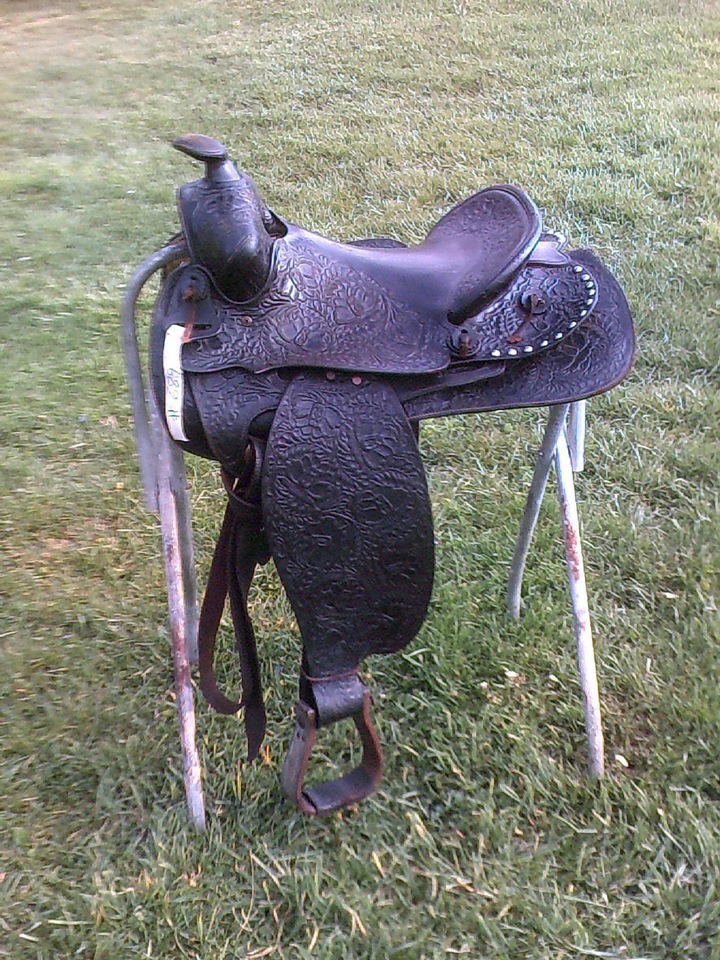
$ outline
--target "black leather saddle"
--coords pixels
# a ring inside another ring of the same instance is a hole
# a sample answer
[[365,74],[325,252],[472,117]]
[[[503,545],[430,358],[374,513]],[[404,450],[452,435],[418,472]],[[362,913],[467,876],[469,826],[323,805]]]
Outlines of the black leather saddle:
[[[418,421],[427,417],[575,401],[610,389],[629,372],[634,350],[632,320],[619,284],[589,251],[566,251],[564,238],[543,232],[539,211],[522,190],[505,184],[482,190],[448,212],[416,247],[385,239],[338,243],[287,222],[265,206],[251,178],[237,170],[219,141],[195,134],[176,139],[176,148],[205,164],[205,176],[178,189],[183,246],[165,277],[155,309],[151,339],[152,385],[172,438],[186,450],[219,461],[229,500],[211,569],[200,621],[200,685],[211,706],[226,714],[244,708],[249,757],[256,757],[266,728],[260,673],[247,599],[255,567],[272,556],[300,627],[303,645],[295,730],[282,776],[283,788],[305,814],[326,814],[364,798],[375,789],[382,772],[382,753],[370,716],[370,695],[357,671],[366,655],[398,651],[412,640],[423,622],[431,593],[434,561],[431,509],[417,442]],[[360,765],[340,778],[310,788],[303,781],[318,728],[346,717],[355,721],[363,749]],[[243,693],[239,701],[218,689],[213,668],[215,638],[228,596],[237,640]]]

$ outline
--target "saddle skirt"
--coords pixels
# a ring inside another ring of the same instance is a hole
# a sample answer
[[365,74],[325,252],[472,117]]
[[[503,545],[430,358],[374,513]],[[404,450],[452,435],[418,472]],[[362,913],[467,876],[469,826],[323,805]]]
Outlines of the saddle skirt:
[[[211,571],[200,623],[200,684],[211,705],[226,714],[244,707],[250,759],[257,754],[265,729],[260,668],[246,602],[255,567],[272,556],[301,630],[303,646],[296,725],[282,776],[283,788],[304,814],[326,814],[364,798],[376,788],[382,772],[382,752],[370,718],[370,694],[358,675],[360,661],[370,654],[396,652],[412,640],[422,624],[431,594],[434,562],[431,508],[416,438],[419,420],[450,414],[570,402],[607,390],[628,374],[634,353],[632,321],[621,287],[589,251],[568,251],[563,237],[545,233],[536,207],[520,188],[505,185],[483,189],[445,215],[415,248],[387,239],[338,243],[285,221],[265,206],[251,178],[237,170],[221,144],[208,137],[189,135],[176,141],[176,148],[205,163],[205,176],[177,191],[185,248],[166,276],[155,307],[151,337],[151,382],[171,436],[186,450],[221,463],[229,502]],[[354,720],[363,746],[362,762],[353,771],[319,786],[306,787],[305,773],[319,727],[343,718]],[[228,595],[240,658],[243,698],[236,702],[218,690],[213,668],[215,637]]]

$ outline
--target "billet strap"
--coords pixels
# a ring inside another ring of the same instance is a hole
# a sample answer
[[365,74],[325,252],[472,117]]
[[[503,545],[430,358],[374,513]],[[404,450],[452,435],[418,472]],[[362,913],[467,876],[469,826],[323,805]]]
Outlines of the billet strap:
[[295,707],[296,725],[283,768],[281,779],[283,791],[296,805],[303,814],[310,816],[326,816],[348,806],[361,802],[375,791],[382,777],[383,769],[383,756],[378,736],[370,717],[371,694],[358,679],[362,692],[359,709],[349,715],[354,722],[360,737],[363,749],[361,762],[357,767],[336,779],[310,787],[305,786],[304,781],[309,761],[316,739],[319,725],[318,712],[301,699]]
[[[258,754],[265,732],[266,719],[254,632],[247,608],[248,594],[256,565],[267,561],[269,555],[262,527],[261,510],[257,490],[260,458],[258,446],[251,450],[248,461],[252,460],[247,474],[240,478],[233,478],[223,472],[223,479],[228,495],[228,502],[213,557],[200,616],[198,635],[200,688],[209,705],[218,712],[231,715],[243,707],[248,749],[248,759],[253,760]],[[214,655],[217,634],[228,594],[230,604],[241,674],[243,695],[240,701],[230,699],[218,688],[214,668]]]

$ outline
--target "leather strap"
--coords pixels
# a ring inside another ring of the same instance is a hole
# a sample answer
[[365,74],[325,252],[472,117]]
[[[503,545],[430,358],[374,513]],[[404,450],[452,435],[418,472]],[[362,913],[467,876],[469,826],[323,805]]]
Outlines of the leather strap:
[[[249,472],[241,478],[234,478],[223,472],[223,481],[228,493],[228,502],[213,557],[200,616],[198,636],[200,688],[209,705],[219,713],[233,714],[243,706],[249,761],[257,756],[265,733],[266,719],[254,632],[247,608],[248,594],[256,565],[267,561],[269,554],[262,527],[261,511],[256,489],[259,472],[259,447],[254,447]],[[228,594],[241,673],[243,695],[241,700],[232,700],[219,689],[214,670],[214,655],[217,634]]]
[[352,715],[362,743],[363,751],[361,763],[354,769],[337,779],[306,788],[304,782],[309,760],[317,737],[318,723],[317,712],[301,699],[296,706],[296,725],[281,776],[282,789],[303,814],[310,816],[326,816],[345,807],[361,802],[375,791],[382,777],[383,769],[383,756],[378,736],[370,717],[371,696],[369,690],[365,689],[360,710]]

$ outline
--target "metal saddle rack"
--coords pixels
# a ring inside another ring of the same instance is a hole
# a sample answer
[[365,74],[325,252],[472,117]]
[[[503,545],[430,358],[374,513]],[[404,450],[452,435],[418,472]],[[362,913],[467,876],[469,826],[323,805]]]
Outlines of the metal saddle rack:
[[[575,459],[581,458],[583,401],[620,383],[631,367],[634,350],[632,319],[620,286],[588,250],[568,250],[563,237],[543,232],[539,210],[521,189],[506,184],[482,190],[449,211],[414,248],[387,238],[338,243],[286,221],[265,206],[251,178],[237,169],[221,143],[194,133],[175,140],[174,147],[204,164],[204,176],[177,190],[182,232],[135,270],[122,305],[125,354],[147,505],[161,513],[188,801],[195,824],[204,820],[189,663],[198,657],[201,691],[221,714],[243,710],[250,760],[257,756],[266,729],[261,677],[247,601],[255,568],[272,557],[300,627],[303,645],[295,728],[282,776],[283,790],[306,815],[327,814],[368,797],[382,777],[382,752],[371,718],[371,696],[358,671],[367,655],[394,653],[412,642],[424,619],[432,588],[434,565],[431,507],[417,441],[419,421],[435,416],[548,405],[551,412],[511,570],[509,608],[517,616],[525,558],[553,457],[558,469],[593,773],[602,773],[602,737],[565,423],[570,408]],[[189,509],[182,450],[220,463],[228,500],[198,622]],[[304,779],[318,729],[345,718],[353,720],[363,748],[359,767],[334,780],[310,787]],[[242,697],[230,698],[217,684],[213,667],[215,639],[228,597],[240,661]],[[137,343],[135,304],[143,286],[157,270],[163,273],[150,333],[150,393],[148,409]]]

